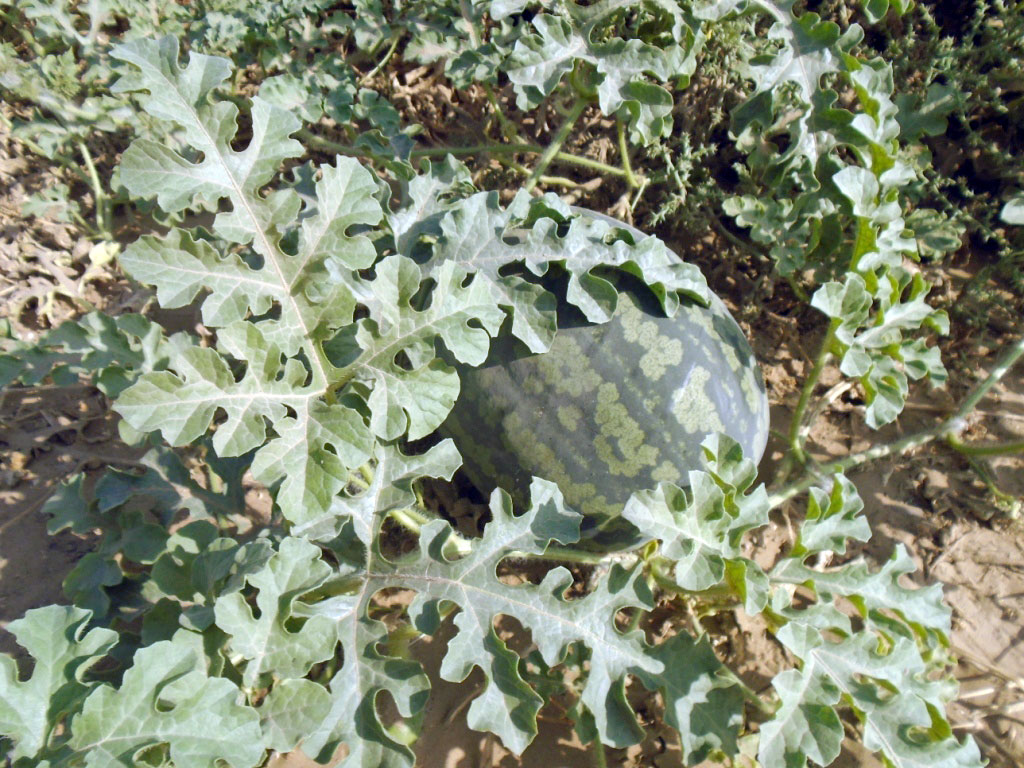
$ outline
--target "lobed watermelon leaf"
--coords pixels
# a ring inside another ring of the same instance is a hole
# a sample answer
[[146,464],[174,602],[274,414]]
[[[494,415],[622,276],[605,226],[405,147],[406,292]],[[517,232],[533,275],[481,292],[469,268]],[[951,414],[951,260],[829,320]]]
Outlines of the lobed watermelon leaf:
[[224,678],[207,676],[194,649],[179,641],[160,641],[138,651],[119,688],[103,685],[93,692],[71,724],[72,736],[69,746],[84,758],[87,768],[131,767],[139,752],[165,743],[169,745],[169,756],[176,764],[213,768],[222,760],[234,768],[246,768],[257,765],[264,755],[258,717],[252,708],[237,703],[239,691],[235,684]]
[[79,706],[81,701],[95,685],[86,679],[86,673],[117,641],[117,633],[109,629],[97,628],[87,629],[90,613],[82,608],[63,606],[49,606],[28,611],[24,617],[10,623],[7,628],[36,662],[31,677],[20,681],[17,666],[9,656],[0,656],[0,734],[13,739],[15,746],[10,758],[16,761],[22,758],[29,758],[49,750],[65,717]]

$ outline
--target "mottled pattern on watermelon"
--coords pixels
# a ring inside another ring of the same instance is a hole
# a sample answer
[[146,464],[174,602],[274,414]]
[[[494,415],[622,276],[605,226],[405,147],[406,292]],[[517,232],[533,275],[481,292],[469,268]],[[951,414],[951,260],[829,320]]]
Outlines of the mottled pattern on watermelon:
[[617,516],[631,493],[666,481],[687,486],[687,471],[700,468],[701,443],[709,432],[724,432],[741,444],[745,455],[757,461],[763,453],[768,433],[768,406],[761,375],[748,343],[721,300],[714,296],[708,308],[684,300],[674,318],[665,317],[653,296],[638,281],[616,280],[621,293],[614,318],[604,325],[587,324],[569,307],[560,310],[559,331],[548,354],[531,354],[521,343],[506,337],[495,342],[487,362],[480,369],[460,368],[462,392],[442,431],[455,438],[472,481],[485,493],[498,484],[523,500],[532,474],[556,481],[571,506],[598,518]]

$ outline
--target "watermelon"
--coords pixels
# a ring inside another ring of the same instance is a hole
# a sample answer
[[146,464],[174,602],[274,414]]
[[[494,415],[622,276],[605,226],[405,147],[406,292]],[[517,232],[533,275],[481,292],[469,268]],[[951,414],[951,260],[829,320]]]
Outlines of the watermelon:
[[[701,468],[701,443],[710,432],[724,432],[739,443],[746,456],[757,462],[764,452],[768,433],[768,404],[762,376],[747,340],[721,300],[713,294],[707,308],[684,297],[674,317],[666,317],[653,293],[636,278],[623,274],[611,278],[621,295],[611,321],[603,324],[589,324],[578,310],[564,302],[558,309],[559,330],[548,353],[533,354],[519,341],[505,334],[494,341],[488,358],[480,368],[460,367],[461,393],[441,432],[455,439],[471,481],[484,493],[500,485],[522,502],[533,474],[557,482],[569,505],[598,521],[616,517],[632,492],[666,482],[687,486],[689,470]],[[645,235],[619,222],[613,222],[639,239]]]

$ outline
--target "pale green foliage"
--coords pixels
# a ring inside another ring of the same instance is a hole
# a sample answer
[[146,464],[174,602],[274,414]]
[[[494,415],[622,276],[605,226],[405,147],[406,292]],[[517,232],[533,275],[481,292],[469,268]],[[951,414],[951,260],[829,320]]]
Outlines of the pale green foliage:
[[[845,731],[836,709],[842,703],[852,706],[865,728],[865,742],[896,766],[939,765],[946,766],[979,765],[980,757],[974,742],[951,739],[949,725],[940,712],[955,690],[928,673],[931,652],[948,644],[949,610],[942,602],[941,587],[908,589],[899,582],[914,567],[902,545],[877,572],[858,560],[833,568],[825,567],[832,552],[845,552],[847,539],[868,540],[871,531],[859,513],[863,505],[850,482],[838,475],[830,494],[814,489],[806,518],[793,549],[767,573],[741,555],[728,533],[759,507],[760,488],[745,498],[740,494],[751,483],[753,466],[740,460],[727,437],[706,442],[707,473],[691,472],[691,494],[663,485],[658,496],[636,493],[625,510],[641,532],[658,539],[678,586],[691,591],[741,577],[747,610],[761,611],[768,603],[778,638],[799,662],[799,667],[780,672],[772,682],[780,702],[773,718],[760,726],[759,761],[764,765],[828,765],[838,756]],[[688,520],[693,530],[681,542],[676,539],[679,525],[666,516],[670,509],[675,520]],[[705,553],[699,581],[694,579],[694,554]],[[852,605],[862,628],[856,630],[848,611]],[[756,526],[768,523],[763,505]]]
[[1000,214],[1002,220],[1010,224],[1019,225],[1024,225],[1024,196],[1018,195],[1007,202],[1004,206]]
[[285,627],[291,615],[293,597],[308,592],[323,583],[330,573],[328,566],[319,561],[320,549],[303,539],[289,538],[281,542],[278,550],[261,570],[247,576],[248,583],[259,591],[256,605],[260,616],[256,619],[240,592],[221,596],[214,605],[216,624],[230,637],[226,647],[246,660],[243,684],[252,688],[262,674],[273,672],[277,676],[287,678],[302,678],[312,665],[331,656],[336,640],[336,629],[326,617],[315,616],[306,621],[299,631],[291,632]]
[[[644,532],[657,532],[662,544],[662,554],[675,562],[673,572],[675,582],[684,589],[694,591],[705,590],[723,581],[727,561],[740,558],[740,541],[745,531],[765,525],[768,520],[767,496],[762,486],[745,496],[756,475],[756,469],[751,461],[743,459],[738,445],[728,438],[720,436],[705,446],[705,455],[712,463],[709,472],[691,471],[688,492],[664,482],[656,490],[636,492],[623,509],[622,516]],[[730,452],[740,461],[732,466],[725,459]],[[715,472],[719,467],[730,470],[729,476],[717,476]],[[758,569],[752,561],[744,561],[748,568]]]
[[[386,689],[404,717],[414,717],[424,707],[430,684],[417,663],[401,652],[401,639],[412,629],[433,634],[454,607],[454,635],[442,660],[441,677],[460,682],[477,666],[484,672],[486,684],[466,712],[470,727],[496,732],[508,747],[521,752],[534,737],[541,699],[524,674],[521,660],[495,633],[495,622],[509,616],[529,632],[545,665],[559,665],[573,649],[587,649],[588,667],[579,687],[583,731],[611,745],[628,746],[641,736],[623,691],[630,676],[665,698],[668,723],[678,728],[689,761],[696,762],[715,750],[736,753],[743,698],[705,640],[682,633],[653,647],[638,630],[622,631],[615,622],[619,610],[653,608],[643,563],[615,564],[594,579],[583,597],[565,598],[573,576],[561,566],[548,572],[541,584],[508,585],[496,576],[504,558],[548,554],[579,540],[581,516],[565,507],[555,485],[535,479],[530,507],[516,517],[507,494],[497,490],[491,500],[492,519],[480,540],[461,541],[443,520],[426,523],[411,554],[388,558],[380,551],[383,518],[411,499],[410,482],[420,476],[452,471],[443,443],[416,460],[388,447],[378,454],[372,486],[336,500],[337,527],[321,526],[334,566],[310,540],[286,536],[257,549],[202,544],[222,565],[177,556],[178,568],[193,582],[234,572],[213,607],[219,634],[189,605],[204,598],[185,587],[175,599],[185,609],[170,639],[140,649],[119,687],[72,688],[87,699],[71,721],[70,746],[85,765],[123,765],[139,749],[163,750],[176,765],[211,765],[219,757],[237,768],[256,765],[266,749],[296,746],[325,760],[343,743],[349,748],[345,766],[411,766],[413,754],[381,723],[377,700]],[[835,710],[843,701],[864,722],[866,742],[896,765],[979,765],[974,743],[952,740],[940,711],[954,689],[937,677],[950,622],[939,588],[909,589],[899,582],[913,567],[901,549],[878,571],[856,561],[832,569],[821,566],[823,552],[845,550],[847,537],[868,538],[853,486],[840,477],[830,494],[816,491],[796,546],[766,574],[738,554],[742,530],[766,524],[763,487],[750,490],[753,469],[726,437],[707,442],[704,471],[691,473],[692,498],[677,490],[672,512],[681,522],[689,504],[702,505],[701,553],[712,564],[700,586],[731,590],[756,613],[769,601],[779,637],[800,664],[776,677],[779,709],[761,728],[761,761],[831,762],[844,732]],[[31,678],[29,695],[41,700],[73,674],[78,658],[103,651],[114,637],[95,629],[83,647],[59,652],[44,685]],[[633,513],[642,535],[662,540],[653,572],[680,573],[675,564],[692,562],[673,526]],[[390,630],[368,614],[378,591],[396,587],[414,591],[405,629]],[[7,717],[2,731],[37,757],[63,755],[28,738]],[[304,679],[312,663],[335,654],[340,646],[341,665],[328,682]],[[0,686],[0,702],[21,696],[24,684],[11,677]],[[239,702],[257,695],[265,672],[276,678],[258,708]],[[157,562],[150,578],[170,589],[170,573]],[[627,508],[651,507],[657,498],[640,493]],[[224,653],[244,687],[222,676]],[[247,606],[245,581],[255,590],[258,619]],[[26,642],[38,659],[55,654]],[[77,612],[71,624],[79,628],[87,613]],[[852,605],[860,625],[856,632],[848,612]],[[797,585],[805,597],[794,602]]]
[[88,768],[131,767],[139,750],[167,743],[170,758],[176,765],[214,768],[221,759],[234,768],[254,765],[262,757],[263,749],[258,717],[252,709],[236,702],[238,690],[235,684],[224,678],[208,676],[197,651],[183,642],[161,641],[138,651],[119,688],[102,685],[86,700],[81,712],[72,721],[70,747],[83,757]]
[[117,640],[117,634],[111,630],[98,628],[87,631],[89,612],[75,607],[50,606],[29,611],[23,618],[10,623],[7,627],[22,647],[32,655],[35,664],[31,678],[20,681],[16,664],[8,656],[0,656],[0,733],[12,737],[16,745],[11,757],[15,760],[36,755],[50,749],[55,728],[69,712],[73,711],[92,686],[83,678],[89,667],[105,655]]
[[[515,84],[519,109],[530,109],[552,93],[566,75],[574,71],[595,90],[599,106],[605,114],[617,116],[628,124],[635,142],[647,144],[671,133],[673,100],[669,91],[647,79],[662,83],[673,82],[685,86],[694,71],[697,53],[703,41],[699,28],[682,4],[671,0],[667,2],[603,3],[585,6],[572,2],[551,4],[529,22],[535,32],[519,39],[504,66],[511,81]],[[535,3],[494,3],[491,9],[499,18]],[[645,26],[647,40],[641,40],[630,26]]]
[[[324,51],[338,33],[375,60],[400,49],[415,62],[440,62],[457,87],[509,78],[524,110],[571,93],[621,120],[634,143],[655,144],[673,134],[673,87],[686,87],[708,33],[740,14],[769,16],[767,43],[748,63],[749,97],[733,113],[733,133],[749,167],[727,209],[770,253],[784,276],[817,271],[813,306],[830,318],[831,350],[867,393],[869,425],[889,423],[902,409],[910,379],[944,380],[939,354],[917,332],[924,325],[944,333],[948,320],[926,302],[927,285],[904,261],[924,249],[907,229],[904,189],[917,172],[903,144],[940,131],[950,93],[934,90],[921,116],[895,96],[889,67],[854,55],[863,33],[767,0],[563,2],[511,0],[353,4],[354,11],[327,17],[319,0],[240,7],[232,0],[217,0],[199,20],[174,3],[156,25],[273,74],[250,101],[232,92],[232,63],[192,51],[183,67],[176,38],[138,39],[96,52],[94,83],[108,83],[111,57],[121,73],[102,113],[132,95],[143,111],[128,110],[136,139],[123,154],[117,183],[180,223],[199,213],[213,223],[143,236],[123,251],[119,264],[166,308],[197,307],[209,336],[171,335],[141,317],[89,315],[28,345],[3,332],[0,383],[68,383],[86,374],[111,398],[133,438],[188,448],[202,463],[197,474],[166,446],[152,447],[132,471],[109,471],[92,488],[77,476],[46,507],[51,530],[102,534],[64,583],[74,607],[38,609],[8,626],[35,662],[30,675],[0,655],[0,736],[15,768],[154,765],[256,767],[273,751],[297,748],[325,763],[344,745],[346,767],[412,766],[410,741],[430,696],[430,680],[410,648],[413,637],[449,630],[439,676],[461,682],[478,668],[484,684],[466,708],[465,721],[520,754],[532,742],[547,688],[569,676],[575,724],[582,739],[625,748],[645,735],[626,695],[628,685],[657,692],[688,764],[739,753],[748,692],[722,664],[707,636],[674,626],[669,639],[649,638],[635,623],[667,593],[761,615],[793,661],[759,700],[758,757],[763,766],[829,764],[839,755],[847,711],[862,725],[864,744],[893,766],[978,766],[975,742],[955,739],[943,712],[953,693],[947,660],[950,619],[938,587],[908,588],[913,563],[901,547],[882,566],[832,558],[871,536],[855,487],[840,475],[813,490],[792,548],[764,568],[750,558],[749,534],[768,524],[769,496],[733,441],[712,436],[685,488],[636,489],[621,514],[645,546],[573,572],[556,565],[535,583],[510,584],[498,574],[510,563],[599,558],[578,550],[584,516],[566,507],[557,485],[535,477],[524,511],[496,490],[482,537],[468,540],[425,511],[417,481],[452,477],[461,460],[450,440],[417,451],[403,442],[431,436],[460,393],[454,363],[479,365],[503,327],[537,353],[547,350],[557,330],[555,283],[564,278],[566,299],[594,323],[609,320],[618,297],[606,271],[622,270],[644,281],[670,316],[681,301],[710,299],[703,277],[660,242],[573,212],[554,195],[517,195],[507,207],[473,186],[469,170],[451,158],[414,170],[397,111],[380,94],[359,87],[345,63],[290,56],[286,35],[300,35],[304,51]],[[96,47],[102,30],[139,10],[133,0],[93,1],[45,15],[36,1],[23,4],[39,38]],[[0,52],[0,86],[45,108],[76,96],[75,57],[43,53],[21,74],[7,45]],[[351,156],[305,165],[297,131],[326,114],[395,181],[392,187]],[[243,530],[249,471],[272,495],[271,524],[259,532]],[[93,114],[88,95],[60,134],[75,137]],[[521,627],[531,651],[524,658],[502,638],[508,622]],[[870,0],[866,17],[904,11],[904,3]],[[410,597],[382,621],[381,602],[398,589]],[[393,727],[382,703],[387,694],[405,729]],[[1009,224],[1020,218],[1013,200],[1002,213]],[[372,127],[353,137],[354,119]]]
[[[937,350],[914,332],[925,326],[940,333],[948,332],[946,313],[932,309],[925,301],[929,286],[903,263],[941,242],[931,237],[922,249],[904,219],[902,191],[918,172],[901,155],[899,109],[893,98],[892,68],[879,59],[865,60],[851,54],[864,32],[855,24],[842,34],[835,23],[821,21],[815,13],[793,14],[792,4],[751,1],[748,8],[766,13],[775,20],[768,36],[785,42],[780,49],[749,69],[756,89],[731,115],[739,147],[749,151],[750,180],[756,187],[773,189],[771,196],[755,193],[727,199],[725,209],[741,226],[750,227],[752,239],[767,245],[782,275],[796,275],[813,266],[822,276],[839,278],[821,285],[811,303],[840,325],[831,351],[842,358],[842,373],[860,380],[867,398],[866,421],[873,429],[891,422],[903,411],[909,379],[927,378],[934,384],[944,383],[946,374]],[[857,112],[838,107],[838,85],[848,86],[857,97]],[[856,161],[849,164],[835,151],[843,147]],[[786,150],[773,152],[775,138],[784,140]]]

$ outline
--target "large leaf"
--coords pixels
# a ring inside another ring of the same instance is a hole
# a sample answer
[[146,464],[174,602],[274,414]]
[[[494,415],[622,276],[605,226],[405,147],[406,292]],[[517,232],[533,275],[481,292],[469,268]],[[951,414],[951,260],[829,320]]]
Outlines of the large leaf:
[[259,611],[257,619],[242,593],[237,592],[220,597],[214,606],[217,625],[230,636],[229,648],[247,661],[242,683],[252,688],[263,674],[271,673],[284,679],[304,677],[312,665],[332,656],[337,640],[336,631],[332,622],[324,616],[312,616],[298,629],[289,628],[293,622],[292,603],[321,584],[328,577],[330,570],[320,559],[320,549],[300,538],[285,538],[262,570],[247,575],[248,583],[260,591],[255,601]]
[[0,337],[0,387],[15,381],[31,385],[50,377],[55,384],[63,386],[77,383],[81,375],[92,375],[94,384],[106,394],[115,396],[141,373],[164,368],[170,348],[160,326],[139,315],[128,313],[114,318],[98,312],[91,312],[75,320],[70,320],[33,342]]
[[504,318],[483,281],[474,280],[466,285],[466,273],[454,263],[445,264],[434,276],[435,285],[427,308],[421,310],[413,307],[413,299],[420,290],[421,272],[412,259],[393,254],[377,264],[373,289],[379,300],[376,316],[360,321],[354,333],[348,330],[332,340],[329,350],[332,359],[342,370],[342,378],[352,377],[373,385],[367,403],[371,411],[370,426],[375,434],[384,440],[393,440],[407,433],[410,439],[421,438],[433,431],[447,416],[459,392],[458,378],[453,369],[436,359],[435,338],[440,338],[450,353],[461,362],[478,365],[486,358],[491,336],[496,334]]
[[[218,409],[228,414],[214,435],[213,446],[221,456],[238,456],[259,447],[253,462],[253,473],[269,485],[284,477],[281,506],[289,519],[299,522],[327,509],[331,499],[346,483],[349,467],[360,465],[370,454],[373,439],[358,412],[342,405],[327,405],[321,398],[324,390],[302,385],[308,373],[294,358],[282,365],[279,348],[267,341],[257,325],[240,321],[221,331],[220,341],[237,358],[247,361],[246,374],[237,382],[226,359],[213,349],[195,347],[182,351],[173,364],[180,376],[166,371],[145,376],[120,396],[116,408],[131,426],[144,432],[159,429],[172,445],[187,445],[205,434]],[[266,421],[272,422],[278,437],[267,441]]]
[[743,695],[728,677],[719,673],[725,669],[714,653],[707,635],[695,640],[684,632],[680,632],[653,649],[652,655],[665,663],[664,673],[650,677],[640,673],[645,686],[652,690],[661,689],[669,704],[665,717],[667,723],[679,733],[682,749],[688,765],[694,765],[707,758],[712,751],[720,751],[730,755],[738,752],[737,738],[743,724]]
[[588,596],[570,601],[564,596],[573,579],[563,567],[550,571],[540,585],[509,586],[497,578],[496,567],[512,551],[543,553],[551,539],[568,544],[578,539],[581,516],[564,508],[560,492],[551,484],[535,480],[531,488],[531,506],[523,515],[513,517],[509,495],[497,490],[491,501],[492,520],[485,529],[484,536],[466,556],[451,562],[443,555],[453,531],[441,521],[424,526],[418,559],[397,564],[392,573],[381,574],[382,582],[414,588],[418,594],[409,611],[420,630],[434,632],[442,603],[450,602],[462,609],[454,621],[459,633],[450,641],[441,669],[442,678],[461,682],[477,665],[488,679],[481,696],[472,702],[466,716],[471,727],[496,732],[507,746],[520,752],[536,734],[536,713],[542,701],[523,681],[511,652],[495,634],[494,621],[501,615],[512,617],[531,633],[547,665],[559,664],[572,643],[582,643],[591,650],[589,672],[580,697],[592,714],[602,741],[617,746],[635,742],[640,735],[625,696],[626,675],[635,671],[657,676],[665,665],[648,654],[641,632],[620,633],[613,622],[617,611],[628,606],[649,607],[651,598],[639,571],[628,572],[616,565]]
[[602,217],[575,215],[558,200],[530,201],[520,194],[508,209],[500,209],[495,193],[479,193],[460,202],[440,220],[441,233],[426,268],[429,275],[451,260],[467,270],[485,276],[495,302],[512,310],[512,332],[534,352],[547,351],[555,331],[555,297],[535,284],[501,272],[509,263],[521,263],[536,276],[545,276],[554,264],[566,270],[570,276],[565,298],[593,322],[607,322],[615,309],[617,293],[611,283],[595,274],[601,267],[614,267],[640,277],[658,297],[667,315],[675,314],[680,292],[703,303],[709,299],[705,280],[697,268],[680,260],[657,238],[640,236],[633,240],[634,231],[623,225],[618,230],[612,221]]
[[802,670],[781,672],[774,682],[783,704],[773,720],[762,726],[758,760],[765,765],[805,765],[808,759],[825,766],[837,757],[844,730],[833,708],[841,697],[852,703],[864,722],[864,745],[883,754],[891,765],[901,768],[957,768],[980,764],[978,748],[972,740],[959,741],[953,737],[936,704],[942,686],[925,679],[925,665],[913,641],[898,637],[887,649],[870,633],[859,633],[838,642],[827,641],[818,629],[795,623],[785,626],[778,636],[803,662]]
[[376,586],[367,580],[360,591],[350,599],[333,602],[332,618],[336,621],[337,636],[344,652],[344,665],[330,681],[329,708],[325,716],[309,731],[303,746],[304,751],[326,762],[342,742],[347,745],[348,755],[341,765],[348,767],[379,766],[383,768],[411,768],[414,756],[408,746],[396,740],[381,721],[376,703],[382,691],[387,691],[403,717],[413,716],[425,706],[429,683],[417,662],[383,654],[379,647],[387,641],[387,629],[382,623],[365,615]]
[[330,540],[337,536],[346,519],[351,520],[355,534],[364,547],[369,548],[379,532],[376,528],[388,513],[413,506],[417,501],[412,489],[413,482],[424,477],[444,478],[450,480],[462,461],[452,440],[446,439],[422,454],[406,455],[395,445],[379,444],[375,451],[372,479],[363,491],[354,495],[342,495],[336,498],[325,516],[304,526],[294,526],[291,533],[317,540]]
[[920,340],[906,338],[905,334],[926,325],[942,333],[948,333],[949,323],[946,311],[933,309],[926,301],[929,287],[919,274],[912,274],[902,269],[894,269],[880,278],[870,275],[878,305],[874,308],[867,281],[858,273],[849,273],[843,283],[831,282],[822,286],[812,298],[811,304],[838,322],[836,338],[842,352],[841,369],[846,375],[859,377],[865,389],[868,405],[865,416],[870,427],[876,428],[892,421],[901,412],[909,390],[908,376],[917,379],[927,375],[936,385],[945,381],[946,373],[937,352],[932,353]]
[[264,757],[258,714],[252,709],[237,703],[241,691],[228,679],[208,677],[195,651],[181,642],[161,641],[138,651],[119,688],[104,685],[95,690],[86,701],[81,712],[72,721],[70,746],[84,757],[87,768],[132,768],[140,751],[160,745],[167,745],[171,760],[177,765],[213,768],[222,760],[234,768],[256,766]]
[[86,631],[91,612],[76,607],[49,606],[30,610],[23,618],[10,622],[7,627],[17,641],[34,659],[33,672],[27,680],[20,680],[16,663],[9,656],[0,656],[0,734],[14,741],[13,759],[43,757],[65,715],[74,710],[92,686],[84,679],[85,673],[117,642],[117,634],[113,630],[96,628]]

